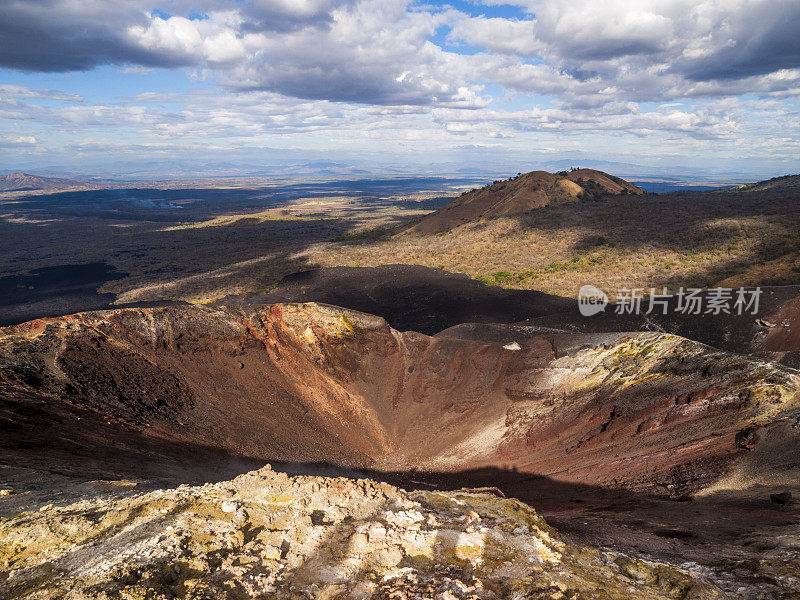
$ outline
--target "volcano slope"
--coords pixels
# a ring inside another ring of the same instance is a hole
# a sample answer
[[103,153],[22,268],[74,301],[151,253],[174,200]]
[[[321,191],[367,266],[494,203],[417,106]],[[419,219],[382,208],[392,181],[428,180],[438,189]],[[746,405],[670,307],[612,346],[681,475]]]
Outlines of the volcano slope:
[[[770,526],[794,527],[797,513],[770,512],[768,494],[800,489],[796,462],[800,416],[800,379],[796,371],[772,362],[729,354],[673,335],[660,333],[542,334],[505,346],[393,330],[382,318],[325,305],[311,303],[212,309],[185,307],[116,310],[35,321],[1,330],[0,379],[2,386],[2,470],[15,494],[0,499],[17,509],[37,508],[37,484],[26,490],[20,474],[36,472],[110,479],[172,476],[176,484],[193,471],[208,481],[208,466],[272,461],[331,464],[429,485],[474,483],[471,473],[511,473],[515,494],[533,496],[546,477],[567,486],[583,503],[611,488],[622,494],[725,498],[727,513],[758,519],[761,529],[746,532],[756,552],[777,556],[755,566],[743,548],[704,551],[692,559],[714,561],[718,583],[762,593],[764,589],[790,597],[800,576],[784,558],[797,555],[800,537],[788,547],[767,544]],[[702,515],[719,514],[721,505],[710,502]],[[642,544],[617,541],[640,551]],[[741,499],[757,499],[742,510]]]
[[645,194],[643,190],[622,179],[603,172],[590,169],[578,169],[554,174],[544,171],[535,171],[519,175],[504,181],[497,181],[490,185],[464,193],[442,208],[425,216],[418,222],[409,227],[407,231],[425,234],[434,234],[443,232],[463,224],[487,218],[518,214],[546,206],[595,199],[604,196]]

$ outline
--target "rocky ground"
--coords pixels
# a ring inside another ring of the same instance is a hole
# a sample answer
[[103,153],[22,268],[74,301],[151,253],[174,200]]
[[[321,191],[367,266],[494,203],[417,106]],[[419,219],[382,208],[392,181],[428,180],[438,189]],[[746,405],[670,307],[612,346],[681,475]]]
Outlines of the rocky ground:
[[0,520],[0,597],[6,599],[95,598],[146,599],[275,598],[352,598],[465,600],[504,598],[581,599],[658,599],[723,598],[727,595],[696,567],[675,567],[565,541],[532,509],[520,501],[481,491],[408,491],[366,479],[291,477],[266,467],[225,482],[194,487],[185,486],[101,499],[86,499],[64,506],[47,505],[36,511],[22,513]]

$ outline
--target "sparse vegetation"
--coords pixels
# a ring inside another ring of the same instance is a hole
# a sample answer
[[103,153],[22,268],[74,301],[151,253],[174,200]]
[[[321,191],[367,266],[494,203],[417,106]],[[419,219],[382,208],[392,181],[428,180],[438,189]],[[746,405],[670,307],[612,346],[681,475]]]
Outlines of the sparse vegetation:
[[334,237],[332,241],[340,242],[345,241],[370,240],[375,240],[385,236],[393,230],[393,228],[386,226],[378,226],[365,229],[345,232]]
[[771,178],[771,179],[752,183],[744,184],[736,187],[734,190],[739,191],[745,191],[763,188],[769,188],[776,184],[785,183],[795,183],[796,186],[800,184],[797,179],[800,179],[799,175],[784,175]]
[[768,202],[761,195],[732,205],[730,195],[722,193],[659,196],[616,196],[601,202],[588,202],[539,208],[525,214],[464,224],[438,236],[394,235],[381,240],[337,248],[310,247],[306,257],[327,267],[353,261],[369,266],[399,262],[444,267],[447,271],[465,273],[490,285],[541,290],[574,297],[579,287],[588,281],[610,291],[626,287],[651,287],[712,286],[724,280],[735,283],[747,274],[746,285],[761,282],[800,283],[800,240],[796,224],[800,219],[800,208],[792,198],[772,197]]
[[[723,282],[732,285],[800,283],[800,206],[793,194],[756,191],[606,197],[603,202],[580,202],[542,207],[520,214],[461,223],[430,236],[402,232],[402,226],[425,213],[408,200],[354,203],[352,198],[316,198],[246,213],[222,212],[187,222],[185,212],[170,212],[173,223],[114,219],[99,225],[91,219],[56,218],[45,211],[36,212],[36,220],[49,219],[46,225],[10,221],[0,222],[11,249],[16,236],[37,234],[60,265],[106,259],[129,277],[107,282],[102,291],[116,293],[120,302],[167,299],[203,302],[230,294],[267,290],[286,274],[319,266],[404,264],[419,264],[465,274],[495,286],[536,289],[571,297],[587,281],[610,291],[625,287],[655,287],[708,286]],[[38,267],[35,244],[27,243],[6,255],[18,271]]]
[[595,181],[579,178],[575,181],[585,190],[577,195],[581,201],[593,201],[607,195],[607,193],[605,189]]

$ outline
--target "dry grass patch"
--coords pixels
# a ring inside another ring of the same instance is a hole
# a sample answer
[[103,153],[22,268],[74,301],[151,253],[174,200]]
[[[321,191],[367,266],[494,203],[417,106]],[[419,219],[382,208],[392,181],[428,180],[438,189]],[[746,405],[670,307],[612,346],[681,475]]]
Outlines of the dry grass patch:
[[[492,219],[464,225],[437,235],[427,236],[404,233],[314,245],[300,255],[305,259],[323,266],[349,265],[370,266],[396,263],[419,264],[462,273],[494,285],[525,289],[535,289],[573,297],[582,284],[591,283],[605,289],[665,287],[674,290],[681,286],[710,286],[753,268],[754,264],[770,261],[800,249],[800,211],[795,202],[755,203],[730,202],[729,196],[706,194],[609,199],[605,201],[546,207],[517,216]],[[788,274],[795,283],[800,276]],[[759,276],[747,281],[758,284]]]

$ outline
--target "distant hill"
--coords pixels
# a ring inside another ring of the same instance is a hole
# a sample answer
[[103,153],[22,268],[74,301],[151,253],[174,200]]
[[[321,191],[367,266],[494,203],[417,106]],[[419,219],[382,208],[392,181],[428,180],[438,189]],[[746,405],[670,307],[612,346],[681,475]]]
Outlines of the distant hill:
[[16,172],[9,174],[0,176],[0,191],[48,190],[71,186],[80,185],[80,182],[68,179],[44,177],[34,175],[21,172]]
[[771,191],[778,192],[782,191],[793,192],[800,192],[800,175],[785,175],[766,180],[737,186],[728,190],[732,192],[747,191]]
[[485,218],[523,213],[536,208],[554,204],[596,199],[606,195],[643,194],[643,190],[626,181],[603,172],[590,169],[578,169],[567,172],[551,173],[544,171],[533,171],[468,192],[457,198],[441,209],[424,217],[421,221],[412,226],[409,230],[425,234],[439,233],[465,223]]

